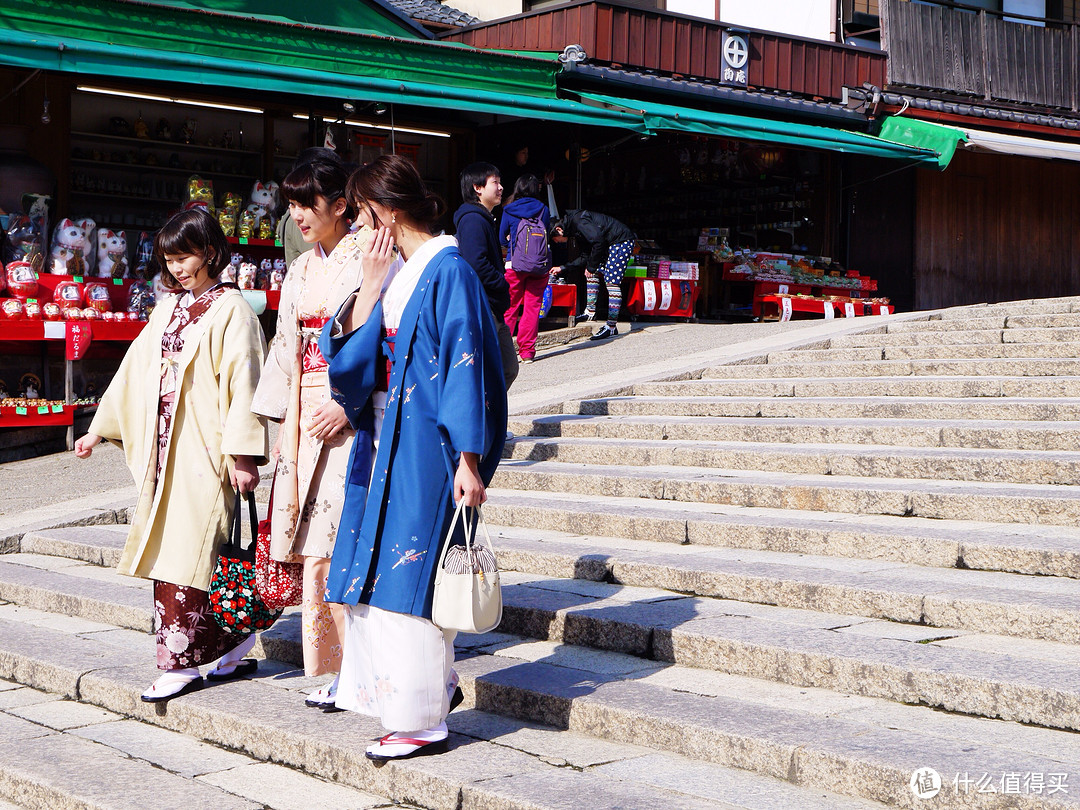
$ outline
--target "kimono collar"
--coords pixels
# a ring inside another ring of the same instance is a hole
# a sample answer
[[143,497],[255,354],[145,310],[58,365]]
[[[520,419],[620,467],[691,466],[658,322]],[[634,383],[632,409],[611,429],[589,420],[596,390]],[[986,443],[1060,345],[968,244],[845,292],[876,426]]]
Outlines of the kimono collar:
[[428,264],[439,252],[449,247],[457,247],[457,242],[454,237],[445,235],[432,238],[421,245],[396,274],[386,291],[382,302],[384,325],[387,329],[397,329],[406,306],[420,278]]

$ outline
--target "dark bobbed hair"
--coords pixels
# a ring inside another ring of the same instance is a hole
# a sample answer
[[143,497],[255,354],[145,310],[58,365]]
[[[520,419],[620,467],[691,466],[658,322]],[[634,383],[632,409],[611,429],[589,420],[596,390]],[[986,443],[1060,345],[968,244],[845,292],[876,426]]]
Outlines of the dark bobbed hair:
[[514,185],[513,194],[514,201],[525,197],[539,199],[543,186],[539,179],[533,174],[524,174],[518,178]]
[[[319,154],[314,155],[305,163],[296,166],[285,178],[282,184],[282,193],[285,198],[306,208],[317,210],[318,196],[324,197],[331,206],[338,200],[346,197],[345,193],[348,177],[344,162],[330,150],[321,150],[332,154],[333,158]],[[346,199],[346,210],[344,216],[350,220],[355,218],[355,211]]]
[[198,255],[203,258],[210,278],[217,278],[230,260],[230,250],[226,237],[217,220],[201,209],[192,209],[177,213],[157,232],[154,242],[154,257],[161,270],[161,280],[164,287],[171,290],[183,289],[180,284],[167,268],[165,255]]
[[461,193],[463,201],[479,204],[479,197],[474,186],[483,187],[490,176],[501,177],[499,169],[494,165],[488,162],[475,162],[465,167],[460,176]]
[[[372,203],[402,213],[430,232],[435,224],[446,211],[446,205],[438,195],[428,190],[418,171],[412,162],[399,155],[383,155],[357,169],[348,180],[347,196],[351,204],[358,207]],[[372,212],[376,226],[391,223],[379,223]]]
[[320,162],[336,163],[345,166],[344,161],[338,153],[332,149],[324,147],[308,147],[299,152],[293,166],[294,169],[314,162]]

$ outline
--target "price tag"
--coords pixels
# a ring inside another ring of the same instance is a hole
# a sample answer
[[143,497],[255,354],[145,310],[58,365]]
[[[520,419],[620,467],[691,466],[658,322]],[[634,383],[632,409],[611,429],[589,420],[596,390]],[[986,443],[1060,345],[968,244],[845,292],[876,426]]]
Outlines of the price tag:
[[879,315],[886,315],[890,314],[889,310],[887,305],[879,305]]
[[114,278],[113,277],[112,282],[115,286],[122,286],[123,282],[123,278]]
[[669,280],[660,281],[661,295],[661,301],[659,309],[663,311],[670,309],[672,297],[672,286]]
[[73,276],[73,281],[77,283],[81,283],[85,280],[83,276]]
[[282,247],[283,244],[280,238],[275,238],[275,247]]
[[791,320],[792,312],[792,304],[790,298],[785,297],[781,299],[781,313],[780,322],[786,322]]
[[789,286],[786,284],[778,284],[778,290],[779,294],[785,294],[789,293]]
[[823,304],[824,320],[831,320],[835,319],[835,311],[831,302],[828,301],[824,301]]
[[37,414],[49,414],[49,406],[37,406]]
[[248,238],[246,237],[239,237],[237,242],[241,245],[247,245],[248,243]]
[[644,310],[648,312],[655,310],[656,306],[656,297],[655,282],[650,279],[643,281],[642,289],[644,298]]
[[63,340],[66,336],[66,322],[58,321],[44,321],[44,339],[58,339]]
[[64,409],[64,406],[60,404],[53,404],[51,408],[52,413],[62,413]]
[[851,318],[855,317],[855,310],[853,302],[848,302],[844,304],[844,318]]
[[27,300],[26,298],[26,303],[37,303],[37,299],[35,298],[28,298]]
[[27,408],[22,406],[18,406],[14,409],[17,415],[27,415]]

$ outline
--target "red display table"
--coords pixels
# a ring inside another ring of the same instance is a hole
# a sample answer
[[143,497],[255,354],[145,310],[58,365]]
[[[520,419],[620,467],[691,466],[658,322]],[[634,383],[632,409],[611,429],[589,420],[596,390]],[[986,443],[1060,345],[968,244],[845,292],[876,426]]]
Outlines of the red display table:
[[678,279],[626,278],[630,286],[625,305],[631,314],[654,316],[692,318],[699,289],[698,285],[692,280]]
[[577,287],[573,284],[561,284],[551,283],[549,285],[552,299],[548,314],[550,316],[550,310],[557,308],[565,308],[568,310],[567,321],[567,326],[570,327],[574,326],[574,319],[577,312]]
[[776,294],[756,295],[753,302],[753,315],[766,319],[790,320],[795,313],[806,313],[820,315],[827,319],[834,317],[852,317],[893,313],[894,307],[890,305],[876,304],[856,299],[851,301],[828,301],[818,298],[808,298],[793,296],[784,296]]

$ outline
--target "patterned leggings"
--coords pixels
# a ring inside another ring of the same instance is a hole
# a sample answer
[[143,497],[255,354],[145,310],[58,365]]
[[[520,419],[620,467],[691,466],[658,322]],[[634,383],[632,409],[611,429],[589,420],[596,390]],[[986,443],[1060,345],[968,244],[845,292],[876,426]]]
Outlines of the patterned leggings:
[[602,276],[607,289],[608,299],[608,312],[607,325],[614,327],[618,319],[622,298],[621,285],[634,245],[633,240],[613,244],[609,249],[607,260],[594,274],[586,270],[586,312],[595,313],[600,277]]

